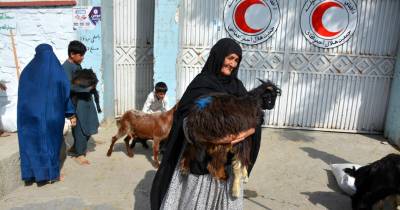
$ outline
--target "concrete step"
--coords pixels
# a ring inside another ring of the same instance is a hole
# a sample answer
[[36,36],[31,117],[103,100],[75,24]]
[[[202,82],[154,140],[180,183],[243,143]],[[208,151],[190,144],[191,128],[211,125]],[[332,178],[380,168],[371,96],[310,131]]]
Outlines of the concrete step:
[[6,137],[0,137],[0,199],[17,188],[23,185],[23,183],[21,180],[20,164],[20,160],[17,134],[13,132],[10,136]]

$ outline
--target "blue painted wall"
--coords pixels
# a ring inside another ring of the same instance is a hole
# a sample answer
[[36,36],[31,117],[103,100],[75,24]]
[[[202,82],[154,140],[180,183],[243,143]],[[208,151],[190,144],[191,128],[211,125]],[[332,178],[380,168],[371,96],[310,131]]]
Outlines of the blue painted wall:
[[390,142],[397,145],[398,146],[400,146],[400,45],[399,43],[396,62],[393,79],[392,81],[389,102],[386,119],[385,129],[384,133],[385,137],[387,137],[389,141]]
[[[104,105],[104,84],[103,79],[102,56],[102,26],[101,21],[95,25],[94,29],[87,30],[85,29],[78,29],[77,32],[79,40],[86,45],[87,49],[84,60],[81,64],[83,68],[92,68],[95,72],[98,78],[99,78],[99,82],[97,86],[97,90],[99,91],[100,99],[100,104],[103,110],[105,109]],[[92,0],[90,6],[96,6],[101,7],[101,0]],[[101,122],[104,118],[104,111],[98,115]]]
[[176,82],[177,57],[179,44],[178,42],[179,38],[178,21],[177,17],[178,5],[179,0],[155,0],[155,15],[154,38],[154,74],[153,78],[154,80],[154,84],[160,81],[166,82],[169,89],[167,93],[169,100],[169,104],[171,105],[175,104],[176,100],[176,88],[177,80]]
[[102,78],[104,86],[103,102],[104,110],[103,108],[104,114],[104,119],[113,119],[115,115],[114,104],[114,59],[113,55],[114,51],[113,20],[113,1],[101,1],[102,9],[102,21],[101,25],[102,29],[102,70],[103,78]]

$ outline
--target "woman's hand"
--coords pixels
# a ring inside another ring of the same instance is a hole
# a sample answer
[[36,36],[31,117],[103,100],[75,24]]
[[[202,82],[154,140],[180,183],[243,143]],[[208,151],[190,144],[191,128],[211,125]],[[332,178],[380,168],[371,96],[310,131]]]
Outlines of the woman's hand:
[[242,141],[249,136],[255,133],[255,128],[251,128],[247,130],[239,133],[240,134],[232,134],[228,135],[223,138],[216,141],[215,143],[218,144],[227,144],[229,143],[233,145],[238,143]]

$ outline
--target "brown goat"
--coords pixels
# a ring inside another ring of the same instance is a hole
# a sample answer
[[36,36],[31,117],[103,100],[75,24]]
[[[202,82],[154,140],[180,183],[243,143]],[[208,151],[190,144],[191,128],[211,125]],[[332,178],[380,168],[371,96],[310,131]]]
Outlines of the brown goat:
[[173,108],[166,112],[158,113],[147,114],[136,110],[132,110],[125,112],[121,118],[117,120],[118,132],[115,136],[112,137],[112,142],[106,156],[111,156],[114,144],[120,138],[126,135],[124,140],[126,145],[127,152],[129,157],[133,157],[134,156],[132,148],[130,148],[129,143],[130,140],[135,141],[138,139],[153,139],[153,148],[154,164],[157,168],[159,165],[158,155],[160,142],[164,140],[168,137],[170,130],[172,126],[173,116],[177,108],[177,103]]
[[216,93],[203,96],[197,99],[186,119],[186,127],[185,134],[188,143],[184,151],[180,164],[181,173],[186,174],[190,173],[191,161],[198,160],[202,160],[205,151],[207,158],[207,170],[215,179],[222,180],[227,180],[229,175],[226,171],[226,165],[229,155],[233,156],[232,161],[233,177],[232,196],[238,197],[240,193],[240,181],[243,177],[246,181],[247,175],[247,169],[250,163],[250,155],[252,142],[252,138],[248,137],[244,140],[234,145],[222,139],[227,136],[244,132],[252,128],[256,128],[263,116],[262,109],[272,109],[275,104],[276,97],[280,95],[280,90],[274,83],[261,81],[262,84],[248,93],[247,95],[240,97],[222,93]]

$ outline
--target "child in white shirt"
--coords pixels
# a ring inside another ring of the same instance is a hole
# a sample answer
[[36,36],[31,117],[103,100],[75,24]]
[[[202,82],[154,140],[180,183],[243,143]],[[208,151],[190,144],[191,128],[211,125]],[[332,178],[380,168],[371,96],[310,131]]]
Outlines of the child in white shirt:
[[163,82],[157,82],[155,86],[154,91],[153,91],[148,95],[145,103],[142,110],[143,112],[148,113],[163,112],[167,111],[167,100],[166,93],[168,89],[166,84]]

